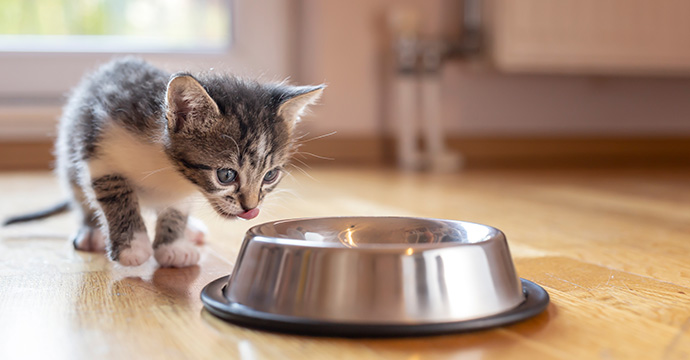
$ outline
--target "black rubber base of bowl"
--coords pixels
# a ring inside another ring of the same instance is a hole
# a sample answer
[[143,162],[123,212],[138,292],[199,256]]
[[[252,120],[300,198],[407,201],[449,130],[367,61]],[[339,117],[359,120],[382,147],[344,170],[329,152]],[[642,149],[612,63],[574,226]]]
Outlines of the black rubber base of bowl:
[[526,300],[517,307],[506,312],[495,315],[477,319],[463,321],[419,324],[377,324],[341,323],[320,321],[307,318],[287,316],[257,311],[242,305],[228,301],[222,293],[229,280],[229,276],[225,276],[210,283],[202,290],[201,299],[206,309],[216,316],[235,324],[256,329],[286,333],[316,336],[349,337],[404,337],[437,335],[458,332],[473,331],[512,324],[540,314],[547,306],[549,302],[549,295],[542,287],[528,280],[521,279]]

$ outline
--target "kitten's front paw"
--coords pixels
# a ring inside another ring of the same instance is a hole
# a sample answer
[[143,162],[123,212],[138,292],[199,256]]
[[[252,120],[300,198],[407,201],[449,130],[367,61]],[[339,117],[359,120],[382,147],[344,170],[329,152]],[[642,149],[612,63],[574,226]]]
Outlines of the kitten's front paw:
[[185,267],[197,264],[200,258],[199,250],[190,242],[180,239],[168,244],[163,244],[157,247],[154,252],[154,256],[158,263],[163,267]]
[[137,266],[142,264],[151,257],[153,250],[148,235],[144,232],[138,232],[140,233],[135,233],[133,238],[130,242],[130,247],[121,251],[117,260],[121,264],[125,266]]
[[95,228],[87,226],[82,226],[78,232],[73,240],[73,244],[75,249],[83,251],[96,252],[104,252],[106,247],[106,238],[100,228]]
[[187,226],[185,230],[185,238],[197,245],[203,245],[205,242],[205,238],[208,233],[208,229],[204,223],[200,220],[194,217],[190,216],[187,221]]

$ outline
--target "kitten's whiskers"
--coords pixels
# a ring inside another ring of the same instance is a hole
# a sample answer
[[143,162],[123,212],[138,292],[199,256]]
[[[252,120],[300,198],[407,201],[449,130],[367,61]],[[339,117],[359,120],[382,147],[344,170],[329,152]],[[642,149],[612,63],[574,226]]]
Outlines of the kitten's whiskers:
[[236,140],[230,136],[225,134],[222,134],[223,139],[224,138],[227,138],[233,141],[234,144],[236,148],[237,154],[240,154],[240,149],[238,144]]
[[306,143],[316,140],[324,138],[330,136],[334,135],[338,132],[336,131],[334,131],[329,133],[321,135],[302,141],[302,137],[303,138],[309,135],[309,133],[305,133],[305,134],[295,139],[298,141],[300,145]]
[[288,165],[291,166],[302,172],[304,175],[311,179],[315,181],[318,181],[313,177],[306,171],[299,166],[291,163],[291,164]]
[[298,155],[308,155],[319,159],[332,161],[336,159],[334,158],[332,158],[318,155],[308,152],[300,151],[296,151],[295,154]]
[[297,192],[296,191],[289,189],[279,189],[272,192],[269,199],[280,199],[283,194],[288,194],[300,199],[302,198],[297,194]]
[[159,172],[175,168],[171,166],[167,166],[169,167],[164,167],[159,169],[143,173],[146,175],[140,180],[144,180],[153,175]]
[[304,166],[309,169],[312,169],[311,166],[301,160],[297,158],[293,157],[293,160],[297,161]]

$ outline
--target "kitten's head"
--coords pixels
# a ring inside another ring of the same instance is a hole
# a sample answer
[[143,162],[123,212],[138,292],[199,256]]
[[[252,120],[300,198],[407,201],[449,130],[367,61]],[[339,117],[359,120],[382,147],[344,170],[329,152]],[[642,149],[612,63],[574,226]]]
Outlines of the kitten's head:
[[299,87],[276,84],[261,84],[227,76],[210,76],[197,79],[188,74],[175,74],[167,86],[166,103],[167,133],[166,152],[183,175],[198,187],[217,212],[226,217],[254,218],[258,213],[258,208],[265,196],[275,188],[283,176],[283,169],[295,148],[295,126],[307,106],[315,102],[323,91],[324,86],[307,86]]

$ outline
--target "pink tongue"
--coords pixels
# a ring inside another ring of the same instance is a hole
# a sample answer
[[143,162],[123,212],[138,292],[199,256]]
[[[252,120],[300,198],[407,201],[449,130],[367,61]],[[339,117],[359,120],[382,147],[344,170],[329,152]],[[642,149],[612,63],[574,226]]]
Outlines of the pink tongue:
[[259,209],[257,208],[255,208],[241,214],[238,214],[237,216],[243,219],[249,220],[255,218],[259,213]]

